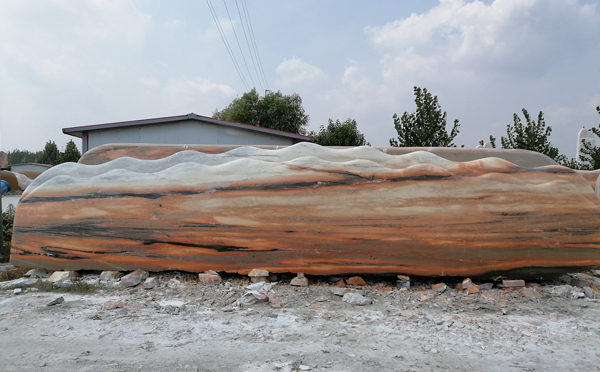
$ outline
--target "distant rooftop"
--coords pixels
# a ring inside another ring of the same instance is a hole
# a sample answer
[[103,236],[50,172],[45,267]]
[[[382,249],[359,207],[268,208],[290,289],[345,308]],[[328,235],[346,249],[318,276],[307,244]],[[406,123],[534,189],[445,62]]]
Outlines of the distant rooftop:
[[183,115],[148,119],[97,124],[92,125],[63,128],[63,133],[69,135],[80,138],[83,138],[83,132],[123,127],[159,124],[188,120],[193,120],[215,125],[230,127],[265,133],[290,138],[301,141],[312,141],[312,137],[283,131],[251,125],[221,120],[190,113],[191,114]]

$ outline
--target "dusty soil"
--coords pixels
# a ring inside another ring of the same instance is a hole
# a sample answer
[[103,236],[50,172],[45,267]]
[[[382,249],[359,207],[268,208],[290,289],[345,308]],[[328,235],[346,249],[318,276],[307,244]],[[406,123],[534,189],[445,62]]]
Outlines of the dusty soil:
[[[410,290],[402,292],[390,281],[374,279],[363,290],[374,303],[364,306],[350,305],[331,292],[332,285],[323,278],[312,278],[310,287],[293,287],[284,279],[268,293],[270,301],[246,306],[232,306],[246,291],[247,279],[242,277],[224,277],[225,284],[211,286],[202,284],[189,275],[178,273],[159,274],[160,286],[152,290],[123,288],[116,283],[98,281],[98,273],[90,273],[82,278],[96,286],[91,294],[60,293],[30,287],[17,296],[10,290],[0,291],[0,370],[5,371],[292,371],[299,370],[336,371],[600,371],[600,300],[588,297],[576,298],[581,289],[558,283],[533,284],[528,290],[495,288],[472,294],[450,289],[438,294],[427,284],[413,282]],[[47,307],[48,302],[62,296],[65,302]]]

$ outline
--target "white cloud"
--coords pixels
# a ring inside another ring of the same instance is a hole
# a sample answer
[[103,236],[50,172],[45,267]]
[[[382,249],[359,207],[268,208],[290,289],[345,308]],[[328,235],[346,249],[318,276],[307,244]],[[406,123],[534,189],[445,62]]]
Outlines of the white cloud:
[[[151,16],[140,11],[133,1],[111,0],[95,0],[88,2],[79,2],[69,3],[72,7],[70,7],[74,17],[82,18],[77,25],[77,32],[83,37],[96,41],[101,40],[115,42],[121,41],[130,46],[139,46],[145,41],[146,31],[151,21]],[[79,4],[78,6],[72,6],[73,4]]]
[[318,67],[305,62],[295,56],[293,59],[285,59],[276,67],[277,79],[278,84],[288,87],[290,86],[307,85],[311,85],[327,79],[326,73]]
[[[2,59],[5,64],[18,63],[18,68],[13,69],[37,74],[41,78],[57,78],[80,82],[86,80],[85,71],[96,65],[92,70],[101,70],[98,64],[109,58],[111,53],[129,53],[143,44],[151,21],[151,16],[138,9],[132,1],[109,0],[105,1],[56,1],[33,1],[25,6],[19,1],[7,1],[3,3],[0,18],[0,47],[3,51]],[[19,34],[15,35],[13,30],[19,30]]]
[[392,104],[391,98],[387,91],[387,87],[373,83],[365,73],[364,69],[356,61],[351,61],[349,66],[345,68],[340,80],[341,84],[340,88],[328,92],[325,97],[330,102],[339,110],[347,113],[351,116],[361,113],[366,113],[382,105],[387,105]]
[[590,45],[598,45],[597,38],[589,37],[589,29],[599,30],[600,22],[594,6],[580,4],[576,1],[548,0],[497,0],[488,6],[480,1],[467,2],[463,0],[441,0],[439,5],[425,13],[398,20],[379,27],[366,27],[365,31],[373,44],[381,48],[385,53],[382,59],[383,77],[395,80],[416,80],[420,77],[435,78],[454,73],[460,73],[462,78],[469,77],[473,79],[481,72],[490,72],[496,74],[518,74],[525,77],[541,75],[553,65],[586,51]]
[[[185,78],[177,79],[170,79],[167,83],[165,88],[166,102],[169,107],[173,107],[175,110],[188,107],[192,108],[197,107],[194,112],[198,110],[199,107],[203,106],[202,102],[208,100],[213,101],[213,96],[226,97],[233,97],[236,91],[230,86],[213,82],[208,79],[201,77],[195,77],[189,79]],[[202,115],[206,115],[211,114],[206,112],[196,112]]]
[[583,123],[598,125],[589,122],[595,113],[587,108],[591,103],[598,106],[599,77],[600,38],[590,35],[600,35],[600,18],[597,5],[582,4],[580,0],[496,0],[488,4],[481,1],[441,0],[439,4],[425,12],[411,15],[383,25],[366,27],[364,31],[375,50],[380,65],[381,89],[394,97],[394,104],[387,106],[389,112],[414,111],[413,99],[404,94],[415,86],[426,87],[433,94],[439,96],[441,106],[448,114],[449,120],[459,118],[462,124],[458,142],[469,146],[490,134],[501,136],[513,113],[525,108],[532,114],[544,111],[547,124],[553,128],[552,141],[570,155],[570,138]]
[[[238,21],[234,19],[230,21],[229,19],[221,18],[217,18],[220,28],[223,32],[231,48],[235,45],[233,43],[235,39],[230,39],[234,37],[233,36],[233,30],[237,27]],[[221,32],[218,27],[215,23],[213,19],[210,23],[208,28],[200,35],[200,39],[205,42],[214,41],[222,41]],[[236,48],[236,52],[238,51]]]

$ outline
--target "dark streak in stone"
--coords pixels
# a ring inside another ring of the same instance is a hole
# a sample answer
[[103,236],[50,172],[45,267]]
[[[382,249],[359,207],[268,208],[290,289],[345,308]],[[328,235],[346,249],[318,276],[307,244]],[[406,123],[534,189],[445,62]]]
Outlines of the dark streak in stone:
[[88,259],[91,257],[82,256],[78,257],[76,256],[72,256],[68,255],[68,253],[61,252],[60,250],[66,250],[66,249],[59,247],[43,246],[39,249],[46,253],[48,257],[52,257],[55,258],[73,260]]
[[163,241],[153,240],[147,240],[142,243],[145,245],[163,244],[188,247],[195,248],[208,249],[212,249],[218,252],[240,252],[247,251],[260,253],[261,252],[276,252],[281,250],[276,248],[266,250],[256,251],[251,251],[249,247],[245,247],[225,245],[215,245],[197,244],[178,242]]

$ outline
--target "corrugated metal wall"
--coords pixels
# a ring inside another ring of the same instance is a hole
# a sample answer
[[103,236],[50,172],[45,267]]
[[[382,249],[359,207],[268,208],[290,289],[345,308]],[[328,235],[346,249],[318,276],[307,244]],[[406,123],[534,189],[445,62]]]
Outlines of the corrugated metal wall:
[[169,144],[216,144],[239,145],[279,145],[288,146],[294,143],[292,139],[270,134],[235,128],[225,127],[199,122],[182,121],[170,123],[127,127],[89,131],[89,149],[109,143],[146,143]]

